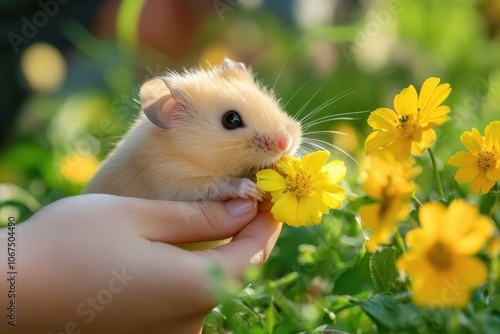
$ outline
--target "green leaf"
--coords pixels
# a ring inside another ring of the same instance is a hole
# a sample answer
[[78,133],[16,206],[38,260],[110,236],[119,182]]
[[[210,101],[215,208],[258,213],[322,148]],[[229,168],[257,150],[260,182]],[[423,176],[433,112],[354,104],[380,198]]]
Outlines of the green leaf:
[[377,202],[372,198],[368,196],[362,196],[352,200],[348,203],[347,208],[348,210],[355,213],[358,211],[360,207]]
[[273,302],[272,301],[267,309],[266,308],[265,315],[265,326],[268,333],[272,334],[276,325],[278,321],[278,314]]
[[331,295],[324,298],[328,310],[334,313],[336,313],[349,308],[360,305],[366,302],[366,299],[361,298],[357,298],[349,295]]
[[386,294],[378,294],[371,298],[364,304],[362,305],[362,309],[368,314],[377,325],[383,328],[394,329],[398,326],[396,322],[400,315],[398,306],[396,302],[390,296]]
[[500,327],[500,317],[494,315],[490,315],[486,320],[483,326],[483,333],[488,334],[497,334]]
[[385,247],[371,255],[369,265],[375,294],[386,292],[395,292],[397,289],[397,281],[398,275],[395,261],[396,261],[394,248],[389,247]]
[[407,322],[409,315],[417,312],[413,306],[403,304],[396,301],[393,295],[382,293],[374,296],[368,300],[361,306],[363,310],[375,323],[380,330],[394,330],[397,328],[403,328],[407,326]]
[[369,265],[369,258],[368,253],[365,253],[355,265],[348,270],[343,273],[339,277],[335,282],[334,290],[333,293],[337,295],[358,295],[371,290],[371,285]]

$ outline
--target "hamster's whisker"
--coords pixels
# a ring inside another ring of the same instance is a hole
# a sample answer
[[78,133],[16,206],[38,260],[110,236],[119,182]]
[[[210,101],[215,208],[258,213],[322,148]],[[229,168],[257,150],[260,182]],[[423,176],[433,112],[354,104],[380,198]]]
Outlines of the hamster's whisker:
[[[302,158],[309,153],[313,151],[311,150],[309,150],[303,145],[307,143],[302,142],[296,150],[294,156],[301,158]],[[302,139],[306,139],[308,138],[304,138]]]
[[326,141],[321,139],[311,138],[306,138],[303,143],[311,146],[315,146],[313,147],[318,148],[321,150],[329,150],[324,146],[328,146],[329,143]]
[[302,121],[305,122],[309,119],[317,115],[320,111],[329,106],[335,102],[339,100],[345,96],[346,95],[341,95],[345,93],[341,93],[341,94],[334,96],[321,104],[310,112],[309,113]]
[[313,121],[324,120],[343,120],[341,119],[351,120],[350,117],[353,120],[356,120],[360,118],[352,118],[353,114],[354,115],[363,114],[370,112],[369,110],[365,110],[363,111],[346,112],[342,113],[325,115]]
[[300,121],[299,117],[301,114],[307,107],[314,98],[324,87],[324,85],[320,87],[317,92],[313,94],[310,98],[299,110],[293,117],[295,117],[293,118],[302,122],[304,121],[305,118],[306,120],[308,116],[301,120]]
[[359,120],[360,118],[351,117],[351,116],[361,114],[365,114],[371,111],[367,110],[364,111],[346,112],[333,115],[326,115],[308,122],[302,123],[302,127],[303,131],[307,131],[310,128],[314,126],[325,122],[334,121],[338,121],[343,120],[350,121]]
[[[299,92],[313,79],[311,78],[310,78],[297,90],[295,92],[289,99],[285,105],[284,104],[283,109],[284,111],[286,107]],[[295,116],[299,116],[297,115],[294,116],[294,117],[296,120]]]
[[344,132],[332,130],[320,130],[318,131],[312,131],[304,132],[303,134],[304,136],[322,134],[336,134],[348,136],[349,134]]
[[364,110],[360,111],[354,111],[341,113],[334,115],[337,116],[348,116],[360,114],[363,114],[371,112],[371,110]]
[[303,123],[302,129],[304,132],[317,125],[333,121],[342,121],[340,120],[348,121],[352,121],[357,120],[360,118],[344,117],[324,116],[326,117],[319,118],[315,120],[311,120],[311,121],[304,124]]
[[301,146],[297,148],[295,155],[296,156],[300,158],[301,158],[308,154],[309,152],[305,147]]
[[315,116],[321,111],[332,104],[347,96],[353,92],[352,88],[347,90],[331,98],[324,102],[314,109],[306,116],[301,120],[303,123],[307,123],[308,120]]
[[317,148],[325,149],[326,148],[321,145],[325,145],[330,148],[330,151],[338,151],[345,155],[346,156],[351,160],[358,166],[360,166],[359,162],[350,154],[346,151],[338,146],[328,142],[319,139],[309,138],[304,138],[304,143]]
[[141,104],[140,100],[136,98],[132,98],[132,102],[136,103],[139,108],[141,108]]
[[[323,141],[317,140],[319,142],[316,142],[316,140],[311,139],[307,140],[304,140],[303,144],[305,145],[303,146],[309,146],[310,148],[311,149],[307,149],[304,147],[307,153],[309,153],[315,150],[327,150],[324,146],[320,145],[320,143],[322,144],[326,143]],[[328,151],[330,151],[329,149]]]
[[284,62],[282,66],[274,83],[272,87],[273,92],[278,81],[281,76],[286,65],[287,64],[292,53],[292,51],[291,50]]

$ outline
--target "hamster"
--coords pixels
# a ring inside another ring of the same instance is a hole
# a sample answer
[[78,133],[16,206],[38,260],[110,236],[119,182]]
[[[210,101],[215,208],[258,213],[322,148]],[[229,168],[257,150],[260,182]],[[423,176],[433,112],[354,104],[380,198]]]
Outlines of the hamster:
[[253,74],[244,64],[225,59],[221,65],[205,70],[200,68],[188,70],[181,74],[172,72],[160,77],[153,78],[143,84],[140,90],[140,97],[143,113],[113,151],[104,161],[86,188],[86,193],[105,193],[139,198],[181,201],[225,201],[236,197],[260,199],[262,194],[251,179],[258,170],[275,164],[281,157],[293,154],[300,144],[302,133],[300,123],[283,111],[273,93],[255,81]]

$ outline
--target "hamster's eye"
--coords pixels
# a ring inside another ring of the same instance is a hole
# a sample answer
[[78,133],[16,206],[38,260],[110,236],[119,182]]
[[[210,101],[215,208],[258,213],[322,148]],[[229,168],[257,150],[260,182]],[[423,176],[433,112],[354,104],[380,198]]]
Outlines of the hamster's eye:
[[244,127],[244,125],[241,116],[236,111],[232,110],[230,110],[223,115],[222,120],[222,124],[226,130],[232,130],[238,128]]

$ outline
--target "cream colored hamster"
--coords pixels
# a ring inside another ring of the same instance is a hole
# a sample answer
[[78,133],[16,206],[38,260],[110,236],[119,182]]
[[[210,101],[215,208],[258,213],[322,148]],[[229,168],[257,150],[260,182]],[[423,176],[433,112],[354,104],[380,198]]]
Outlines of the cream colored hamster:
[[86,188],[86,193],[105,193],[139,198],[185,201],[223,201],[233,198],[261,198],[261,193],[250,178],[260,169],[272,165],[284,156],[293,154],[301,141],[301,125],[284,112],[271,91],[255,82],[252,72],[243,64],[226,59],[220,66],[207,69],[192,69],[181,74],[171,73],[146,81],[139,92],[144,115],[138,119],[116,148],[105,160]]

